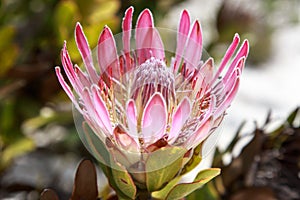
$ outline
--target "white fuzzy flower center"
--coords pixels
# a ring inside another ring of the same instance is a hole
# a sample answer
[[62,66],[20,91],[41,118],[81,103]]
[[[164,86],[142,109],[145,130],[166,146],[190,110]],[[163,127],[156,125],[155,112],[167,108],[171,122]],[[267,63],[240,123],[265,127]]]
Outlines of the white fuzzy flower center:
[[146,61],[134,70],[133,83],[131,89],[131,97],[137,101],[141,101],[142,106],[144,106],[152,95],[156,92],[160,92],[166,101],[167,105],[175,100],[175,83],[174,76],[170,69],[166,66],[165,62],[153,57]]

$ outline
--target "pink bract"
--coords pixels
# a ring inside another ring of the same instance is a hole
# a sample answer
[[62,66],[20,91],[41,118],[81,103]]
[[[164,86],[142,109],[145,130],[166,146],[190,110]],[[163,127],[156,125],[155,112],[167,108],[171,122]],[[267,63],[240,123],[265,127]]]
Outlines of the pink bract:
[[108,140],[120,149],[133,152],[151,152],[163,146],[181,146],[188,150],[195,147],[206,139],[219,125],[222,120],[226,110],[230,105],[236,94],[240,83],[240,78],[249,50],[249,45],[247,39],[242,43],[241,47],[237,50],[240,39],[238,34],[235,35],[216,72],[212,57],[203,63],[201,59],[202,49],[202,32],[200,24],[197,20],[191,25],[189,13],[185,9],[181,14],[177,36],[177,46],[175,54],[169,67],[166,66],[164,46],[159,33],[154,26],[152,14],[147,8],[139,15],[135,31],[135,50],[131,49],[133,7],[129,7],[126,12],[122,25],[122,35],[123,51],[118,54],[115,40],[109,27],[105,26],[99,38],[97,49],[97,62],[93,62],[92,54],[86,38],[80,24],[76,25],[75,34],[76,42],[84,63],[85,71],[72,63],[65,44],[62,50],[61,57],[63,69],[73,89],[66,83],[62,75],[60,66],[55,68],[58,80],[76,108],[93,131],[103,141]]

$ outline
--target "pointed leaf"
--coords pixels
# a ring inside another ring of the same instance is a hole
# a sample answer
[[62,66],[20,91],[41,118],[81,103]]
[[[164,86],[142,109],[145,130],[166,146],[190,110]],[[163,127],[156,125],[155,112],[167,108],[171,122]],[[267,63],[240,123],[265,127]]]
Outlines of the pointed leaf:
[[295,120],[300,113],[300,107],[297,107],[288,117],[286,121],[292,126]]
[[189,172],[195,168],[200,163],[202,159],[201,153],[202,149],[202,144],[204,143],[199,144],[193,151],[193,154],[189,161],[185,165],[182,171],[181,170],[181,174],[185,174]]
[[151,196],[156,199],[166,199],[167,196],[172,189],[173,188],[176,186],[182,177],[183,176],[178,176],[176,177],[170,181],[167,185],[160,190],[159,191],[155,191],[151,193]]
[[198,173],[197,177],[195,178],[194,182],[190,183],[181,183],[177,185],[171,190],[166,199],[169,200],[175,200],[180,199],[185,197],[197,189],[201,187],[206,183],[215,177],[220,174],[220,169],[216,168],[211,168],[202,171]]

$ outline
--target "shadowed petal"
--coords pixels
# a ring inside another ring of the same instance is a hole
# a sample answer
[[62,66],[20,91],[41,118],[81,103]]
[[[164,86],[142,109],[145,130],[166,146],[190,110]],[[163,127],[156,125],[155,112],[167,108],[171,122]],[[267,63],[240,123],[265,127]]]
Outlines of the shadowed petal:
[[170,132],[168,138],[170,144],[172,144],[177,138],[179,134],[182,127],[190,115],[191,111],[191,105],[189,100],[186,96],[186,98],[184,98],[178,106],[172,118],[172,123]]
[[200,69],[200,74],[205,78],[205,82],[208,84],[210,84],[213,78],[213,71],[214,63],[213,58],[209,58],[203,65]]
[[223,102],[222,101],[215,112],[216,117],[220,116],[230,105],[238,90],[239,85],[240,81],[240,77],[239,77],[241,72],[240,71],[241,65],[244,65],[245,59],[246,58],[241,58],[238,64],[239,68],[238,66],[237,68],[231,76],[225,86],[224,91],[225,95]]
[[87,75],[79,68],[81,67],[79,67],[75,64],[74,70],[77,77],[80,81],[83,87],[90,87],[92,84],[89,79]]
[[211,117],[205,121],[193,134],[184,144],[184,146],[188,149],[193,148],[200,144],[203,141],[209,136],[210,132],[213,122],[212,117]]
[[114,137],[118,145],[122,147],[121,149],[126,150],[132,152],[139,152],[139,146],[137,142],[121,127],[121,125],[117,125],[119,126],[116,126],[113,132]]
[[105,26],[100,36],[98,43],[98,63],[99,61],[101,75],[106,75],[118,79],[120,76],[119,65],[117,53],[115,40],[109,27]]
[[176,73],[180,65],[187,39],[190,28],[190,17],[188,12],[186,11],[188,10],[183,10],[183,13],[182,11],[181,16],[178,30],[177,39],[176,56],[175,55],[174,69],[173,69],[175,73]]
[[98,116],[102,122],[103,125],[106,130],[111,134],[112,134],[113,130],[112,131],[112,126],[110,120],[109,113],[105,105],[105,104],[102,99],[96,86],[93,86],[92,89],[93,102],[95,107],[93,108],[96,112]]
[[127,119],[129,131],[131,133],[128,133],[134,137],[134,138],[138,138],[137,129],[137,112],[134,100],[132,99],[131,99],[127,102],[126,113]]
[[158,32],[154,27],[153,23],[153,19],[151,11],[149,9],[145,9],[139,16],[138,21],[137,19],[136,34],[136,50],[137,54],[138,62],[139,65],[143,63],[152,56],[158,59],[164,60],[165,56],[164,53],[164,49],[162,41]]
[[203,97],[203,96],[207,91],[207,90],[213,78],[213,66],[214,66],[212,57],[211,59],[210,57],[202,66],[199,71],[199,72],[195,81],[196,81],[193,87],[194,91],[195,95],[194,93],[195,98],[199,99]]
[[75,73],[74,68],[67,50],[66,43],[65,41],[63,48],[61,52],[61,59],[64,70],[73,88],[75,89],[76,93],[80,94],[80,93],[83,89],[83,87],[81,83],[78,78],[77,78]]
[[93,61],[91,51],[88,44],[87,40],[84,34],[81,26],[80,23],[78,23],[76,24],[75,33],[75,37],[76,43],[82,58],[85,65],[87,71],[89,75],[91,80],[93,83],[97,83],[99,79],[98,75],[97,74],[93,65]]
[[153,142],[159,139],[164,135],[166,127],[167,119],[167,114],[166,105],[165,101],[160,93],[155,93],[146,104],[144,112],[142,118],[142,133],[145,143]]
[[184,55],[184,61],[185,59],[187,69],[191,72],[192,71],[197,67],[200,62],[201,57],[202,53],[202,32],[201,27],[199,21],[196,20],[193,25],[191,32],[188,39]]
[[76,108],[77,110],[78,108],[78,111],[82,113],[82,111],[78,104],[76,99],[68,84],[65,81],[61,73],[61,71],[60,67],[55,67],[55,70],[57,78],[58,78],[59,82],[66,93],[67,95],[73,103]]
[[184,146],[188,147],[187,148],[187,149],[196,147],[199,144],[209,136],[211,128],[213,124],[213,119],[214,115],[213,111],[214,111],[216,105],[216,101],[215,96],[212,95],[209,104],[209,108],[204,112],[199,126],[195,131],[188,139],[185,143]]

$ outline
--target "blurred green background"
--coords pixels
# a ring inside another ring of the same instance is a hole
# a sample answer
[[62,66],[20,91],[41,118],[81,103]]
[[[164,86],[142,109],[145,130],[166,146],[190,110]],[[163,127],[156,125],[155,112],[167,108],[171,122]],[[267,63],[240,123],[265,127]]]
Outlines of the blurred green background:
[[[272,39],[274,32],[280,29],[283,24],[299,25],[299,1],[288,0],[284,1],[277,0],[255,1],[229,1],[215,0],[213,12],[207,14],[212,16],[202,19],[201,12],[206,10],[206,1],[197,4],[192,0],[50,0],[0,0],[0,7],[0,198],[12,196],[16,199],[29,198],[35,199],[38,193],[45,187],[53,187],[57,180],[49,178],[23,177],[26,171],[24,162],[31,162],[30,158],[42,159],[49,158],[49,163],[43,160],[37,163],[46,162],[48,166],[39,166],[45,169],[54,168],[59,166],[61,171],[71,168],[70,177],[72,177],[75,166],[80,158],[90,156],[82,146],[78,137],[73,123],[72,110],[71,104],[58,83],[54,71],[54,67],[61,64],[59,54],[65,39],[68,43],[68,49],[74,63],[80,63],[80,57],[74,41],[74,28],[77,21],[81,22],[91,47],[95,46],[102,28],[107,24],[114,33],[119,33],[124,11],[132,4],[135,9],[134,18],[135,22],[139,12],[145,8],[149,8],[154,12],[155,21],[158,26],[176,29],[180,10],[188,5],[198,5],[192,13],[193,20],[198,17],[203,24],[203,30],[213,30],[206,34],[212,34],[211,39],[205,44],[207,51],[219,61],[224,52],[224,48],[231,40],[235,32],[240,32],[242,39],[249,38],[251,46],[251,52],[248,62],[249,67],[255,68],[261,66],[271,58],[274,51],[272,44]],[[69,178],[63,183],[59,183],[61,196],[67,195],[70,190]],[[56,172],[43,171],[37,167],[38,174],[34,176],[41,176],[41,172],[51,175],[58,176]],[[175,21],[175,26],[169,25],[169,20]],[[194,16],[198,8],[200,15]],[[14,197],[18,194],[22,194],[20,198]],[[22,181],[17,178],[21,173]],[[177,13],[175,18],[171,13]]]

